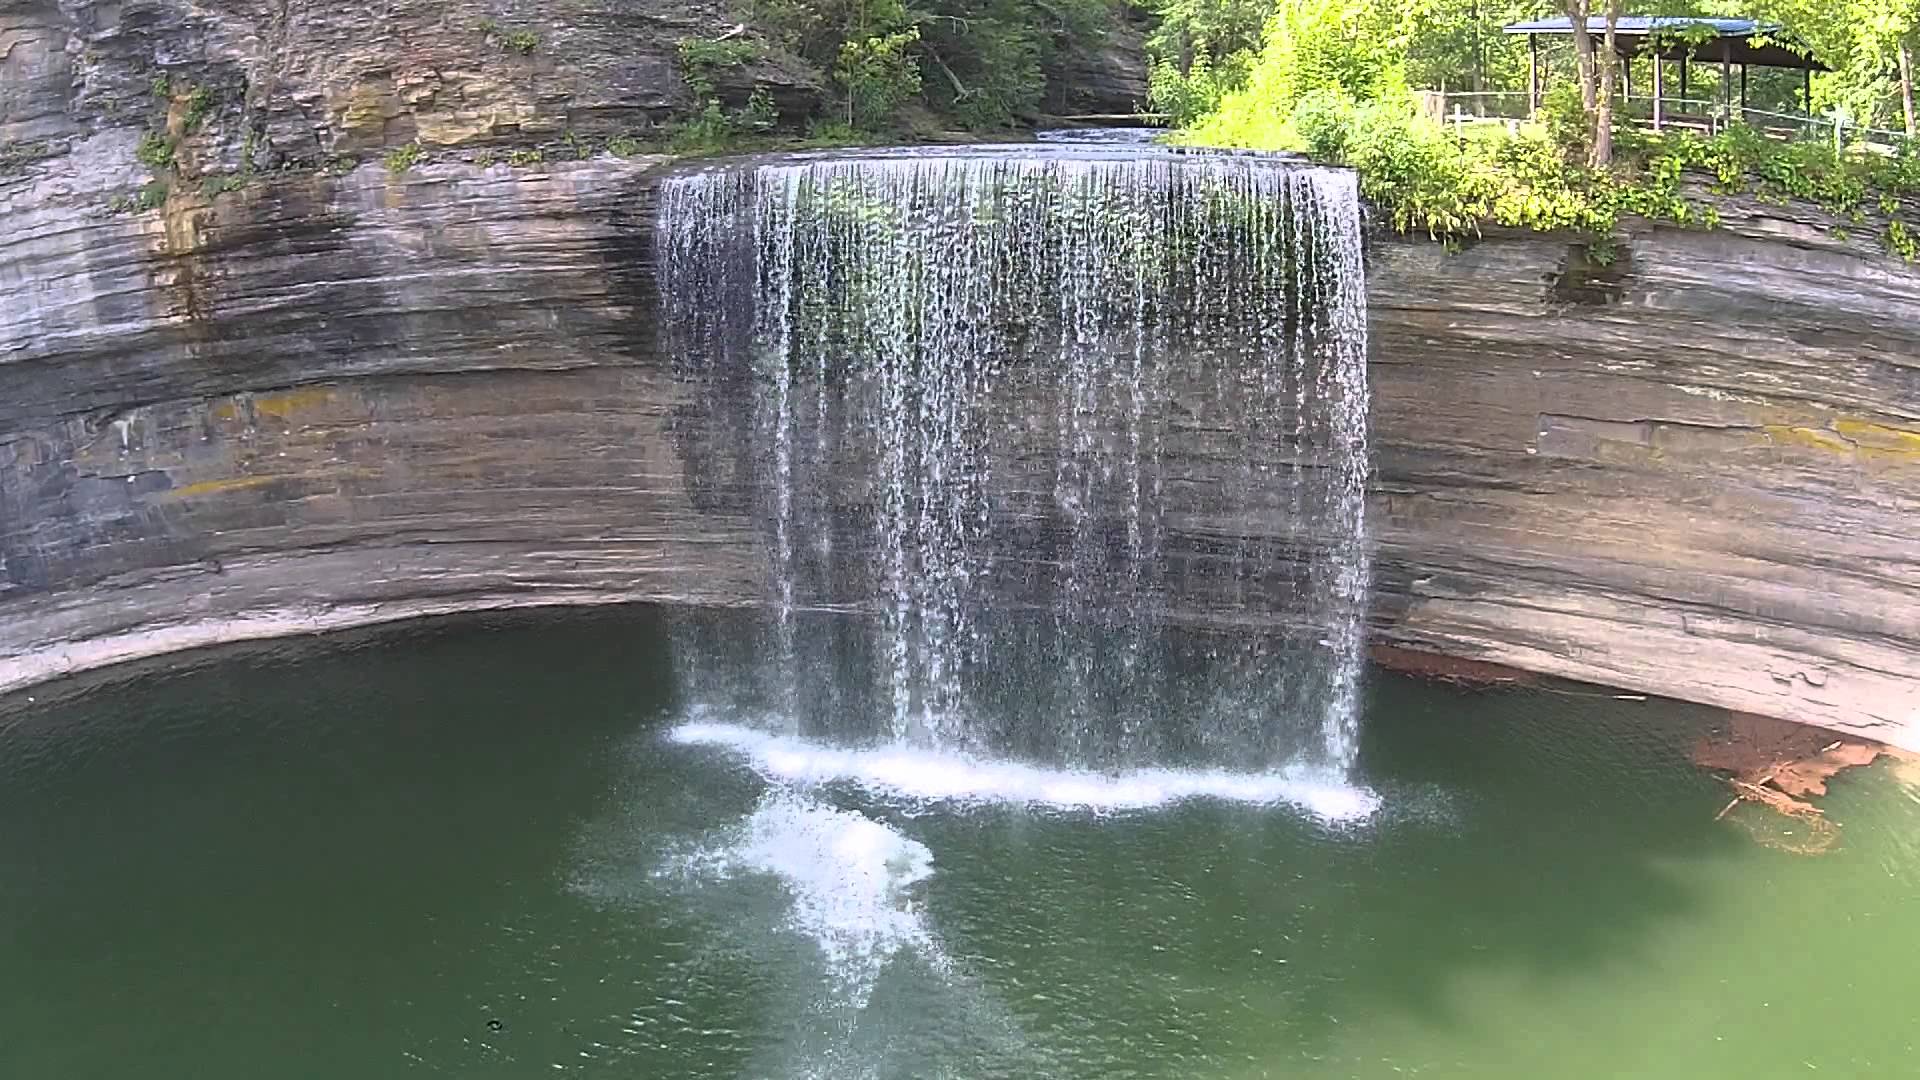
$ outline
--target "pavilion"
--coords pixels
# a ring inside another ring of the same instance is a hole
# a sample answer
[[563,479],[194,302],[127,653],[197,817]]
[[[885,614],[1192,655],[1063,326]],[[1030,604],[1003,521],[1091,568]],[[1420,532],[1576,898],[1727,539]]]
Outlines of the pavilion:
[[[1653,16],[1621,16],[1615,26],[1616,51],[1625,74],[1622,86],[1629,99],[1632,94],[1632,62],[1644,52],[1653,55],[1651,96],[1655,129],[1663,122],[1663,61],[1679,61],[1680,98],[1686,98],[1689,66],[1692,61],[1717,62],[1722,68],[1723,103],[1732,111],[1732,66],[1739,65],[1739,109],[1747,109],[1748,69],[1753,66],[1802,70],[1804,74],[1807,99],[1810,103],[1812,72],[1832,70],[1796,46],[1780,26],[1751,19]],[[1541,38],[1573,37],[1573,24],[1569,18],[1559,17],[1517,23],[1504,27],[1506,33],[1527,36],[1530,48],[1529,109],[1537,114],[1542,102],[1543,76],[1540,53]],[[1604,48],[1605,17],[1590,17],[1587,23],[1597,51]]]

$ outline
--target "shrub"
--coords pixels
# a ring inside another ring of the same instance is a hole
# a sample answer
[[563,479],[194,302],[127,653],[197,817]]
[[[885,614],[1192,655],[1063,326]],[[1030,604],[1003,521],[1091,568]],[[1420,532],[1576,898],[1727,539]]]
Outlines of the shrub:
[[172,139],[162,133],[149,131],[144,135],[135,152],[136,159],[142,164],[157,172],[173,168],[176,146]]
[[779,116],[765,88],[756,88],[743,108],[728,110],[716,100],[710,100],[701,112],[667,128],[667,148],[672,152],[685,155],[711,154],[736,149],[758,137],[772,132]]
[[216,103],[213,95],[206,87],[194,87],[188,95],[186,101],[187,108],[183,121],[184,130],[189,133],[197,132],[213,111]]
[[500,50],[516,52],[523,55],[530,55],[538,48],[540,41],[538,34],[530,30],[508,28],[490,18],[481,20],[476,27],[489,43]]
[[743,38],[711,40],[690,38],[680,40],[676,46],[684,69],[691,74],[706,75],[717,69],[740,67],[758,58],[760,54],[760,45]]
[[900,106],[921,91],[921,76],[919,67],[908,54],[909,47],[920,40],[917,28],[910,28],[904,31],[843,43],[833,75],[846,94],[846,113],[848,125],[857,129],[873,130],[886,126]]
[[426,150],[417,141],[394,149],[386,155],[385,164],[389,172],[397,176],[405,173],[427,158]]

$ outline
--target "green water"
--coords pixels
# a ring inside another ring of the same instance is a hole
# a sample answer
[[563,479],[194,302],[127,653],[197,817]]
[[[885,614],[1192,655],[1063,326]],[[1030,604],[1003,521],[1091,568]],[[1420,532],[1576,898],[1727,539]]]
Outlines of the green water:
[[785,792],[724,749],[668,740],[684,706],[655,616],[629,612],[448,622],[202,656],[57,686],[0,703],[0,1077],[749,1077],[1920,1077],[1920,797],[1889,767],[1845,775],[1827,805],[1841,840],[1827,855],[1801,856],[1755,841],[1791,829],[1737,813],[1716,823],[1725,789],[1685,761],[1708,711],[1542,691],[1458,692],[1375,673],[1368,694],[1362,780],[1382,801],[1370,819],[1327,824],[1298,809],[1203,801],[1105,815],[996,804],[930,804],[844,786]]

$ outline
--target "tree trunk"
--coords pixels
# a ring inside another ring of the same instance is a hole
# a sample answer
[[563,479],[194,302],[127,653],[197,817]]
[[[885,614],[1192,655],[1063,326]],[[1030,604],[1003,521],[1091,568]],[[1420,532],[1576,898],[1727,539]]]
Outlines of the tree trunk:
[[1916,129],[1916,118],[1912,71],[1912,50],[1910,42],[1904,39],[1898,45],[1901,93],[1904,115],[1906,136],[1911,139],[1920,133]]
[[1597,66],[1593,39],[1588,26],[1590,0],[1566,0],[1566,8],[1571,23],[1577,62],[1577,72],[1584,109],[1591,118],[1597,106],[1596,73]]
[[1599,74],[1598,101],[1594,116],[1594,136],[1592,145],[1591,164],[1598,170],[1611,166],[1612,151],[1613,102],[1617,61],[1617,25],[1621,15],[1624,0],[1608,0],[1604,36],[1604,50],[1598,61]]

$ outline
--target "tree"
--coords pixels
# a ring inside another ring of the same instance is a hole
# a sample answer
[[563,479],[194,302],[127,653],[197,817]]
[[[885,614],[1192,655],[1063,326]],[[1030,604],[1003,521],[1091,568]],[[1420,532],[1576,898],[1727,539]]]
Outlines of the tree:
[[1605,168],[1612,163],[1613,98],[1616,84],[1617,54],[1617,29],[1623,6],[1623,0],[1606,0],[1602,48],[1597,50],[1590,24],[1593,0],[1564,0],[1572,26],[1582,103],[1590,126],[1589,163],[1596,168]]
[[1617,30],[1624,0],[1608,0],[1604,31],[1604,54],[1599,60],[1598,104],[1594,114],[1594,133],[1592,142],[1591,163],[1595,168],[1608,168],[1612,162],[1613,100],[1618,63]]
[[1583,107],[1588,116],[1594,116],[1597,106],[1596,61],[1594,45],[1589,24],[1591,6],[1589,0],[1565,0],[1566,9],[1571,25],[1577,63],[1577,78],[1581,94]]

